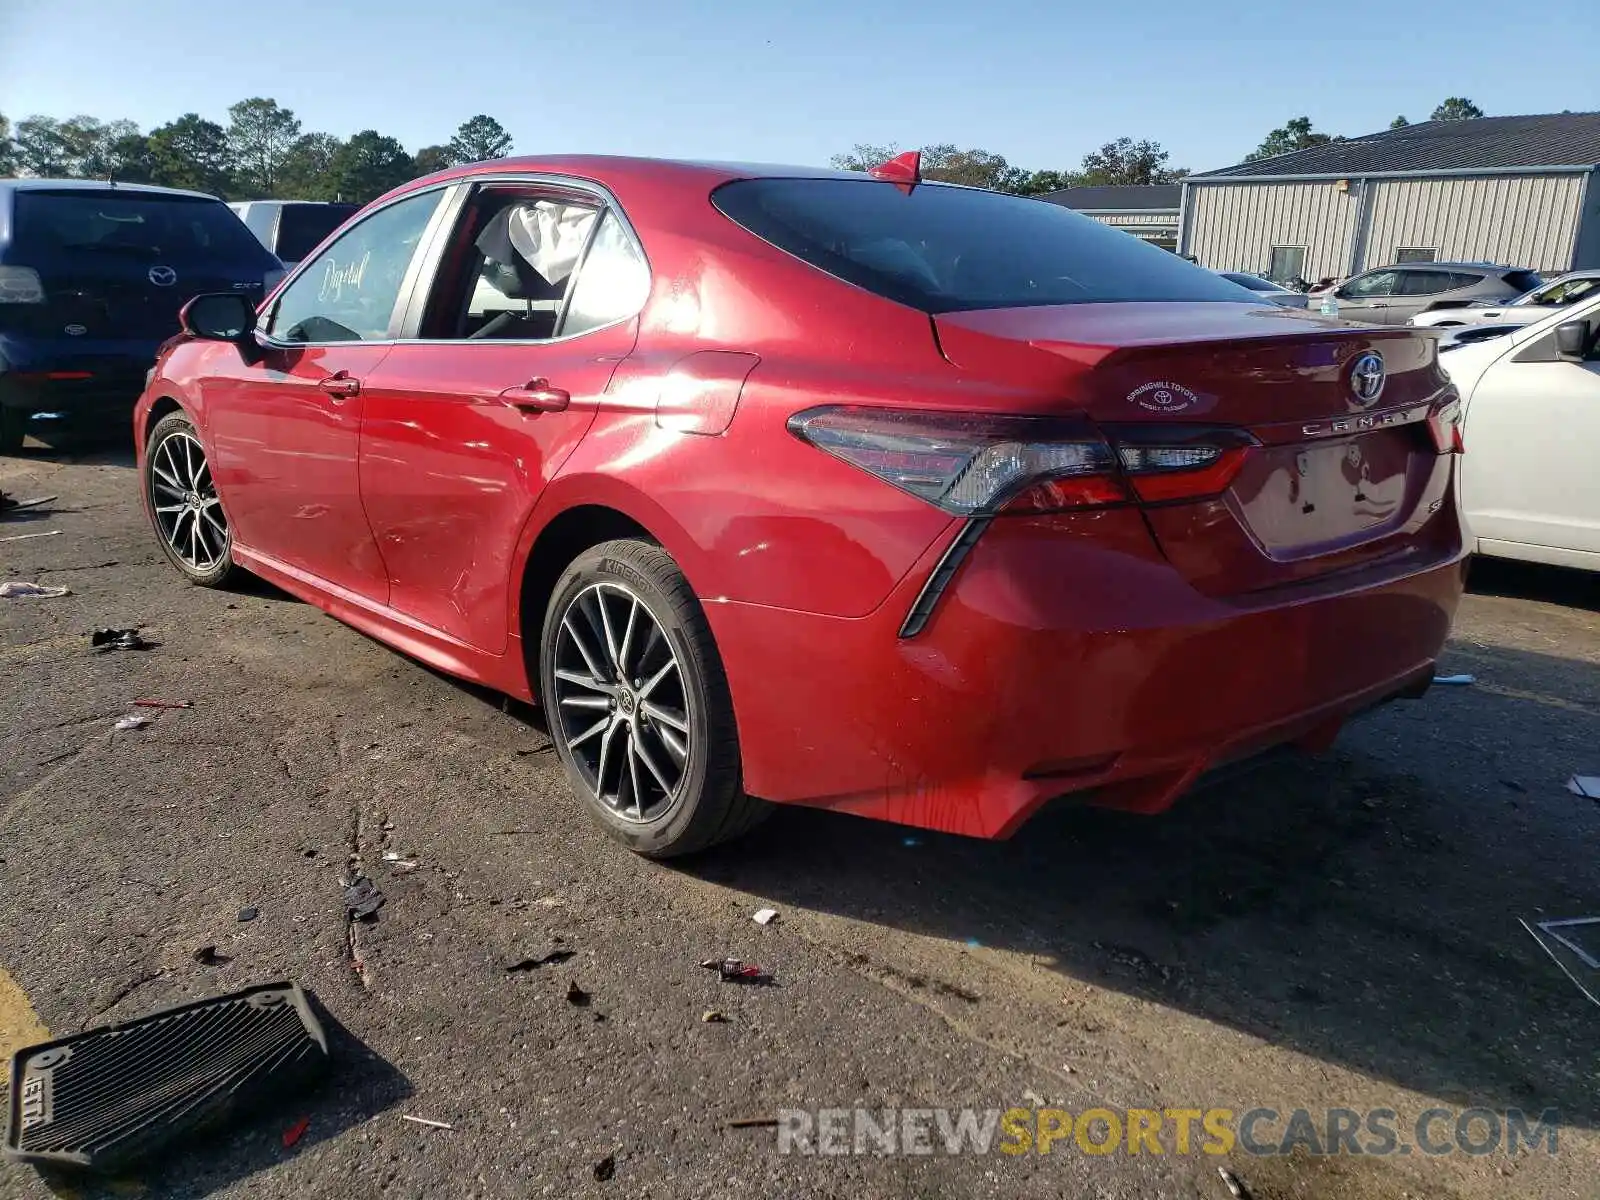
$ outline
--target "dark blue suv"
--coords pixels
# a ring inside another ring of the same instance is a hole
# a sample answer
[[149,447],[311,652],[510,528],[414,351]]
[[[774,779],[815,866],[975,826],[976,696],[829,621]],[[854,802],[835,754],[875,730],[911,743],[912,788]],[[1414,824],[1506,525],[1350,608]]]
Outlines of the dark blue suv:
[[126,424],[160,344],[179,330],[178,310],[197,293],[237,290],[257,303],[282,274],[282,265],[219,198],[194,192],[105,182],[0,179],[0,454],[15,453],[27,432],[64,424],[101,428]]

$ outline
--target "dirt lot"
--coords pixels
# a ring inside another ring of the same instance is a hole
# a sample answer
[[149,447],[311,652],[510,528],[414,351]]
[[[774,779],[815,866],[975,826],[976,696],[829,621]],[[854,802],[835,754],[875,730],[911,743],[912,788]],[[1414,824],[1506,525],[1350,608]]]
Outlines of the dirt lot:
[[[1535,946],[1516,919],[1600,914],[1600,806],[1563,789],[1573,771],[1600,774],[1600,582],[1553,572],[1480,570],[1443,666],[1479,679],[1365,718],[1324,758],[1280,763],[1151,819],[1059,805],[1001,845],[928,835],[816,812],[782,811],[748,842],[693,864],[663,867],[632,858],[591,828],[561,778],[535,714],[443,679],[264,585],[224,594],[188,588],[163,561],[139,512],[126,451],[0,458],[5,490],[62,497],[51,515],[0,522],[0,536],[59,529],[59,536],[0,543],[0,578],[67,585],[71,597],[0,602],[0,1050],[252,983],[292,977],[315,992],[335,1036],[336,1074],[321,1093],[115,1184],[110,1194],[185,1197],[552,1196],[1227,1197],[1222,1164],[1258,1199],[1591,1196],[1600,1165],[1597,1011]],[[1048,1155],[781,1156],[772,1128],[727,1129],[729,1120],[856,1105],[880,1108],[1395,1109],[1402,1135],[1431,1106],[1560,1111],[1559,1153],[1315,1158],[1250,1155],[1083,1153],[1067,1138]],[[358,860],[389,897],[375,925],[348,924],[339,883]],[[760,962],[780,987],[723,986],[698,961],[725,953]],[[87,630],[138,624],[158,646],[144,653],[90,654]],[[0,1197],[98,1193],[0,1166]],[[134,697],[192,699],[139,732],[112,730]],[[558,947],[577,952],[567,961],[510,973],[505,966]],[[310,1131],[290,1150],[280,1134],[304,1115]],[[386,850],[421,864],[406,874],[383,862]],[[202,966],[194,952],[210,944],[230,962]],[[765,904],[783,915],[763,929],[750,916]],[[593,998],[585,1008],[567,1002],[574,981]]]

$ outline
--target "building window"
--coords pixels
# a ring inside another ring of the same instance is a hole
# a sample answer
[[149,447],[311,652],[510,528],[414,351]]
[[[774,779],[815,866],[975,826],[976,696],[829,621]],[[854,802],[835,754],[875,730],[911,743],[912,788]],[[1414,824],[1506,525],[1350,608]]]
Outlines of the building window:
[[1421,262],[1436,262],[1437,254],[1436,248],[1418,247],[1400,247],[1396,249],[1394,262],[1398,263]]
[[1273,246],[1271,250],[1267,278],[1280,284],[1303,277],[1304,262],[1307,248],[1303,246]]

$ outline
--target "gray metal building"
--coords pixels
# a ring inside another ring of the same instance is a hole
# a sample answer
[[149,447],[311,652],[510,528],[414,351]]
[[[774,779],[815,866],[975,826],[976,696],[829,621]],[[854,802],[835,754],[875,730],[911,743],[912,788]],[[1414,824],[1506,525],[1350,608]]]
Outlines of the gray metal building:
[[1400,261],[1487,261],[1552,273],[1583,267],[1600,267],[1600,112],[1429,122],[1323,145],[1188,177],[1182,187],[1179,250],[1211,269],[1258,272],[1275,279],[1339,277]]
[[1096,185],[1075,187],[1041,195],[1040,199],[1067,207],[1168,249],[1176,248],[1179,226],[1181,188],[1174,185]]

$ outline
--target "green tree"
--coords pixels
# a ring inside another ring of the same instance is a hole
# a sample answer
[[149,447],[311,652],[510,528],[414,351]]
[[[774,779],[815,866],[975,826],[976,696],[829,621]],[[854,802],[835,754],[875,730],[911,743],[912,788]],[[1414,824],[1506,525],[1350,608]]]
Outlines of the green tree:
[[1174,169],[1167,166],[1170,154],[1156,142],[1122,137],[1085,156],[1081,163],[1079,185],[1137,185],[1170,184],[1190,173],[1185,169]]
[[333,200],[337,198],[337,185],[332,174],[333,162],[343,143],[331,134],[314,132],[300,136],[288,150],[280,164],[276,190],[279,197],[306,200]]
[[11,135],[11,125],[9,120],[4,114],[0,112],[0,177],[12,176],[16,172],[15,153],[15,147]]
[[1392,130],[1396,130],[1408,127],[1410,124],[1409,120],[1403,115],[1397,115],[1388,127]]
[[255,97],[235,103],[228,110],[230,121],[227,131],[228,150],[233,160],[241,188],[252,196],[269,197],[277,195],[285,163],[301,135],[301,123],[291,110],[281,107],[274,99]]
[[187,113],[176,120],[151,131],[148,137],[152,180],[159,184],[202,191],[226,198],[234,189],[233,171],[226,130],[220,124],[201,118],[197,113]]
[[337,150],[330,164],[330,174],[338,194],[343,200],[364,203],[415,177],[415,162],[397,139],[365,129],[354,135]]
[[62,134],[59,122],[47,116],[33,115],[18,122],[14,138],[14,155],[18,169],[25,174],[36,177],[60,177],[68,174],[69,142]]
[[1304,115],[1287,121],[1285,126],[1272,130],[1256,151],[1247,156],[1245,161],[1257,161],[1324,144],[1337,139],[1327,134],[1314,131],[1310,119]]
[[[960,149],[953,144],[946,143],[921,147],[921,174],[926,179],[1004,191],[1015,190],[1030,174],[1011,166],[1002,155],[980,149]],[[831,164],[841,170],[867,171],[904,151],[894,144],[883,145],[857,144],[849,152],[833,156]]]
[[419,176],[446,169],[455,164],[450,145],[432,145],[421,148],[414,157],[415,168]]
[[103,150],[108,165],[107,176],[121,182],[140,183],[153,183],[154,166],[148,138],[130,121],[112,122],[108,129],[124,128],[122,132],[110,134]]
[[498,121],[484,114],[478,114],[463,123],[452,138],[448,148],[453,163],[459,164],[503,158],[510,152],[513,142],[511,137]]
[[1064,190],[1082,184],[1082,178],[1078,172],[1063,172],[1052,170],[1023,172],[1010,190],[1020,195],[1036,196]]
[[1470,100],[1462,97],[1450,97],[1443,101],[1431,114],[1430,121],[1451,121],[1485,117],[1485,112]]

